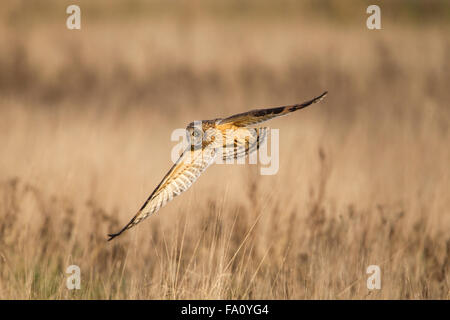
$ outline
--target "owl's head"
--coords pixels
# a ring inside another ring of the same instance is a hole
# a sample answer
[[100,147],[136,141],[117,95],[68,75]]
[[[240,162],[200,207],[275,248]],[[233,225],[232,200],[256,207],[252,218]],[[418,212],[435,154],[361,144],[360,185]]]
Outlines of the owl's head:
[[201,146],[203,138],[203,133],[202,122],[200,121],[194,121],[189,124],[186,128],[186,136],[189,143],[193,146]]

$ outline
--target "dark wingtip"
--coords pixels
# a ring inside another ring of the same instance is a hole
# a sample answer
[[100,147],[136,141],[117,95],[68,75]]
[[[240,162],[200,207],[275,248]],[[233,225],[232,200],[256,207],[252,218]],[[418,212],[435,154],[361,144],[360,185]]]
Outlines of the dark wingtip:
[[121,234],[121,232],[113,234],[108,234],[109,239],[106,241],[110,241]]
[[322,100],[328,93],[328,91],[325,91],[320,95],[312,99],[301,104],[292,106],[289,111],[293,111],[307,107]]
[[324,91],[322,94],[307,102],[309,104],[310,104],[318,102],[324,98],[328,93],[328,91]]
[[135,221],[136,217],[135,215],[128,224],[124,227],[117,233],[108,234],[109,237],[111,237],[107,240],[110,241],[116,237],[120,235],[125,231],[130,228],[134,225],[133,222]]

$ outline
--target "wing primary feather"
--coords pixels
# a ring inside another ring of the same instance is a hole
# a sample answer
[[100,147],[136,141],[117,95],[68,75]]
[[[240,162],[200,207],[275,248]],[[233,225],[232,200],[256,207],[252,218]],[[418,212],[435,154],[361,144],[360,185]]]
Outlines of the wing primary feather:
[[108,234],[109,238],[108,241],[110,241],[116,237],[120,235],[125,231],[130,228],[134,225],[138,223],[136,222],[135,224],[135,221],[141,212],[159,189],[160,187],[166,179],[172,172],[177,165],[179,163],[175,163],[167,173],[161,181],[153,191],[142,206],[141,207],[138,212],[120,231],[116,233]]
[[300,109],[304,108],[320,101],[326,96],[328,92],[326,91],[320,95],[314,98],[303,103],[278,107],[261,109],[257,109],[242,113],[233,115],[224,119],[220,120],[219,126],[222,125],[225,127],[230,124],[231,124],[237,127],[246,127],[272,119],[278,117],[283,116]]
[[306,107],[312,104],[316,103],[320,101],[326,96],[328,92],[326,91],[319,96],[300,104],[298,104],[288,107],[290,112],[298,110]]
[[171,168],[151,194],[133,218],[117,233],[108,234],[109,238],[108,241],[109,241],[120,235],[125,231],[131,228],[152,214],[156,212],[170,201],[176,196],[186,191],[208,166],[211,165],[216,155],[207,153],[208,150],[204,150],[207,157],[203,157],[203,151],[201,150],[196,151],[195,162],[185,163],[186,158],[189,154],[190,150],[187,148],[180,158]]

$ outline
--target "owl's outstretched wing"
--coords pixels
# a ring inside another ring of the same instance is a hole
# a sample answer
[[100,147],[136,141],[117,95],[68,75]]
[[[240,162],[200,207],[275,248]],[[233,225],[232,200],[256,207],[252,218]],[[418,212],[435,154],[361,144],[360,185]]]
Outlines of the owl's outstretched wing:
[[265,109],[258,109],[252,110],[247,112],[234,115],[227,118],[222,119],[219,124],[219,128],[230,124],[239,127],[244,127],[257,124],[277,117],[286,115],[297,110],[304,108],[312,104],[316,103],[320,101],[326,96],[327,92],[324,92],[319,96],[300,104],[291,105]]
[[150,215],[156,212],[176,196],[187,190],[215,159],[216,151],[214,148],[208,146],[203,149],[191,150],[190,145],[183,153],[149,197],[137,213],[124,228],[117,233],[113,234],[109,234],[109,241],[136,225]]

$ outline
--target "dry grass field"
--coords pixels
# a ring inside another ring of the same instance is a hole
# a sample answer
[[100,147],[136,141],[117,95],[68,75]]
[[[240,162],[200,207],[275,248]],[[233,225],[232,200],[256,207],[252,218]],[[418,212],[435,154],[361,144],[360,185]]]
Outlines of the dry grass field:
[[[366,2],[319,1],[317,7],[308,2],[280,1],[279,7],[268,1],[209,5],[202,1],[180,1],[175,5],[153,0],[147,5],[140,1],[76,1],[82,9],[82,29],[76,32],[65,29],[65,9],[73,0],[29,4],[25,1],[9,1],[0,3],[0,299],[450,299],[450,25],[444,21],[450,11],[445,1],[431,1],[435,13],[402,5],[400,0],[382,8],[382,30],[372,32],[365,27]],[[108,243],[106,233],[117,231],[131,218],[170,167],[171,132],[195,120],[226,116],[253,108],[298,103],[328,90],[329,94],[322,103],[266,124],[280,130],[280,166],[277,175],[260,176],[258,165],[218,165],[210,167],[189,190],[135,228]],[[67,290],[65,269],[73,263],[81,268],[81,290]],[[382,290],[367,290],[367,266],[380,265]]]

